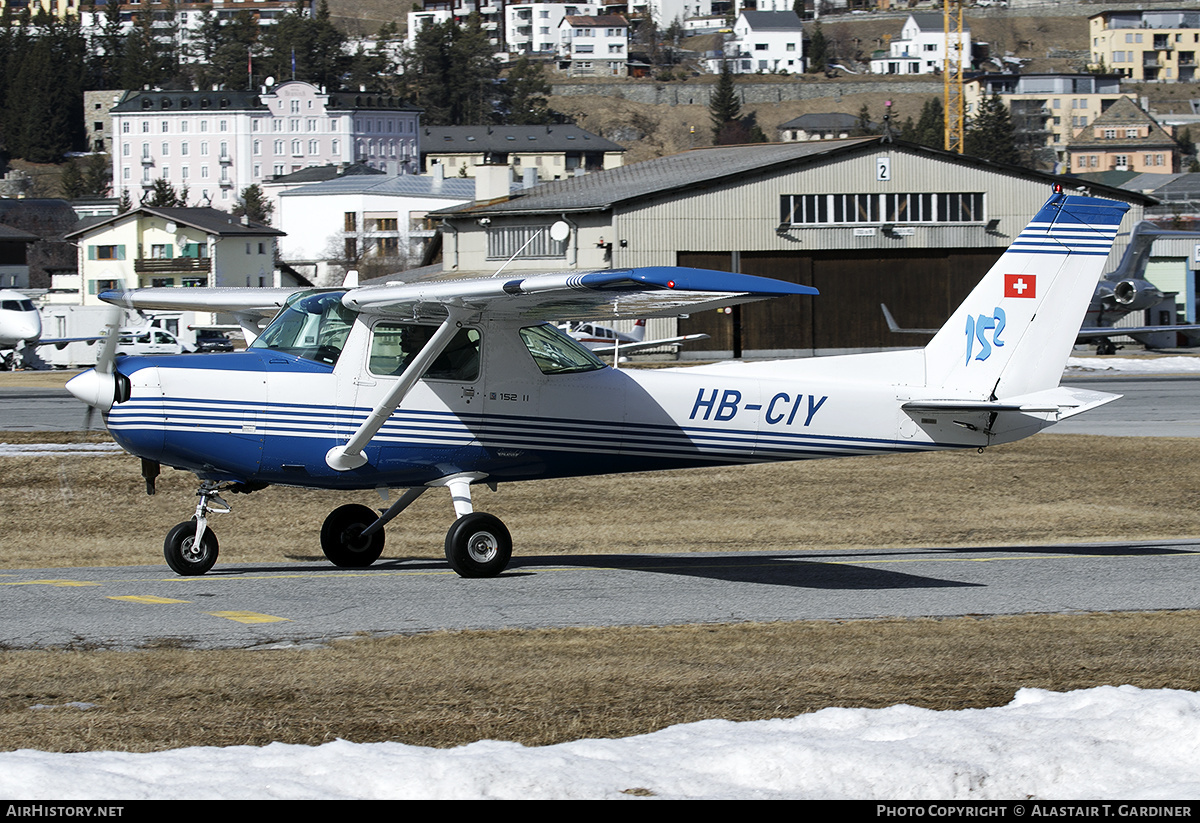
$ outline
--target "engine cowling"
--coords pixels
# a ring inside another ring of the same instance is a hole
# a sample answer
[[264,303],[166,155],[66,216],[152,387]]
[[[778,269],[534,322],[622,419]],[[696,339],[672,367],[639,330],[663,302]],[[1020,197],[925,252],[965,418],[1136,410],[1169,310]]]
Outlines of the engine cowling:
[[1146,280],[1130,278],[1117,282],[1113,288],[1113,299],[1117,305],[1123,309],[1130,311],[1149,308],[1160,302],[1164,296],[1158,288]]

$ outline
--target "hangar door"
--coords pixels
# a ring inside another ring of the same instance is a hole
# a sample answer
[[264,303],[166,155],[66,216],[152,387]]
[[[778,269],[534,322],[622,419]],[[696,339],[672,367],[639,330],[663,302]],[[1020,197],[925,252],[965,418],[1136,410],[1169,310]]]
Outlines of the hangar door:
[[[886,304],[901,327],[939,328],[1004,251],[1000,249],[962,250],[919,250],[886,253],[845,251],[797,252],[741,252],[740,272],[817,287],[821,295],[786,297],[734,307],[730,313],[709,310],[679,321],[679,333],[708,333],[711,339],[688,346],[690,350],[746,352],[792,350],[826,351],[923,346],[929,337],[890,333],[879,304]],[[679,252],[677,265],[728,271],[734,270],[732,253]]]

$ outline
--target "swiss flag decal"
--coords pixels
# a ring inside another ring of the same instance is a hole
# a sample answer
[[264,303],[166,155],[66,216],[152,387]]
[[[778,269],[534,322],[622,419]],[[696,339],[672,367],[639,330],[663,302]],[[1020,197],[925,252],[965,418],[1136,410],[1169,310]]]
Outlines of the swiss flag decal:
[[1036,298],[1036,275],[1028,274],[1004,274],[1004,297],[1023,298]]

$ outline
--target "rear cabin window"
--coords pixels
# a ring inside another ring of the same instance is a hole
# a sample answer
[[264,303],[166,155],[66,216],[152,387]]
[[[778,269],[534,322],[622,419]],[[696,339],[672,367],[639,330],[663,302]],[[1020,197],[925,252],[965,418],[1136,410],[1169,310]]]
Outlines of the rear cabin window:
[[593,353],[556,327],[549,323],[520,329],[520,335],[522,340],[541,372],[548,375],[555,374],[577,373],[606,368],[605,364],[596,357]]

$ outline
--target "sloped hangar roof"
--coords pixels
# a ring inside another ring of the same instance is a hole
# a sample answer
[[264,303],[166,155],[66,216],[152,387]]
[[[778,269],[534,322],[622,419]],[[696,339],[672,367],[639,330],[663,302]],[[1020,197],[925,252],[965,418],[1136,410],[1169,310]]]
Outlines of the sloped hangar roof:
[[[444,217],[494,215],[510,215],[604,211],[622,203],[715,184],[746,179],[748,175],[766,174],[812,163],[826,163],[838,158],[877,150],[881,138],[872,136],[846,139],[703,148],[620,167],[550,182],[519,192],[500,202],[476,203],[439,210],[436,214]],[[998,163],[896,140],[891,145],[913,153],[1053,184],[1066,182],[1070,179],[1024,168]],[[1136,199],[1146,203],[1155,203],[1153,198],[1113,187],[1092,186],[1119,200]]]

